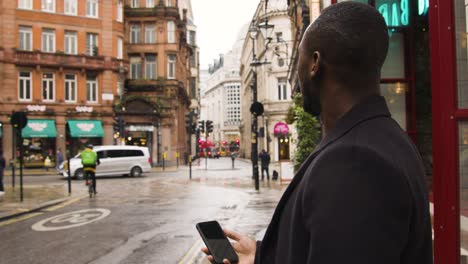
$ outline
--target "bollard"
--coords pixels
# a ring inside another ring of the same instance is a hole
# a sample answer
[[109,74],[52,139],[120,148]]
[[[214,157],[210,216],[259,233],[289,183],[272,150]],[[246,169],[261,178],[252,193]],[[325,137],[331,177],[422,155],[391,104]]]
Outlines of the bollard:
[[189,178],[191,181],[192,177],[192,158],[193,157],[189,156]]
[[12,187],[15,188],[15,162],[13,161],[11,162],[12,178]]

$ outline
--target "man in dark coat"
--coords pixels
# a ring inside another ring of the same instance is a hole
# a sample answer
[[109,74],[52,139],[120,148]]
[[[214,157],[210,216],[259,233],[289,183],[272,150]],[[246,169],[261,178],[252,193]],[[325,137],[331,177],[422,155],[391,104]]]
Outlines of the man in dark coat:
[[309,263],[314,264],[433,264],[430,213],[423,167],[418,151],[408,136],[391,117],[384,98],[379,95],[380,72],[388,50],[388,30],[383,18],[373,7],[353,2],[344,2],[326,8],[318,19],[308,28],[300,45],[298,71],[305,110],[315,115],[320,114],[323,128],[323,139],[299,170],[285,192],[278,205],[262,241],[255,242],[248,237],[225,229],[226,235],[235,240],[233,246],[239,256],[240,263],[297,264]]
[[270,158],[271,160],[269,153],[267,152],[263,149],[260,154],[259,157],[261,161],[261,179],[263,182],[264,178],[264,172],[266,172],[268,182],[270,178],[269,175],[269,168]]

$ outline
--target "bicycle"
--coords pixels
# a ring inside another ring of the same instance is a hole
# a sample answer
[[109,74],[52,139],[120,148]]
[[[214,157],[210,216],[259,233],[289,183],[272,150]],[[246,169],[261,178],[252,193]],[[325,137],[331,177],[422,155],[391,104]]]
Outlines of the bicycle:
[[91,172],[90,171],[86,171],[85,173],[86,177],[86,184],[88,187],[89,196],[91,199],[94,193],[94,198],[96,195],[96,194],[93,182],[92,177],[89,176],[91,176]]

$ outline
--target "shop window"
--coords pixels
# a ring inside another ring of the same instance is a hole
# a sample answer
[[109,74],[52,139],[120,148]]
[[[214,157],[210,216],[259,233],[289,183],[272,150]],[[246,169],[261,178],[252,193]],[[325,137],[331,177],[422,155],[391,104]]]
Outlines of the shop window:
[[139,57],[131,57],[130,60],[130,79],[142,79],[142,71],[141,58]]
[[75,74],[65,74],[65,82],[64,86],[65,90],[65,101],[68,102],[75,102],[77,101],[76,97],[77,91],[77,79]]
[[97,76],[93,75],[88,75],[86,81],[86,98],[87,102],[92,103],[97,103],[98,101],[98,87]]
[[32,27],[28,26],[20,26],[19,29],[19,36],[18,34],[19,42],[19,49],[21,50],[32,51]]
[[405,79],[405,66],[404,43],[404,37],[402,33],[392,32],[389,41],[389,47],[387,56],[384,64],[382,68],[381,78],[386,79]]
[[145,59],[145,78],[148,79],[156,79],[157,77],[157,59],[156,55],[147,55]]
[[55,30],[51,29],[43,29],[42,34],[42,51],[45,52],[55,52]]
[[117,13],[116,17],[118,22],[123,22],[123,0],[118,0],[117,5]]
[[131,25],[130,28],[130,42],[131,44],[135,44],[140,43],[141,35],[141,30],[140,25]]
[[98,16],[98,1],[96,0],[87,0],[86,3],[86,16],[89,17],[97,18]]
[[176,77],[176,56],[174,55],[168,55],[167,74],[168,79],[175,79]]
[[93,33],[87,33],[86,52],[87,55],[90,56],[97,56],[98,54],[98,35]]
[[77,0],[65,0],[64,5],[64,13],[68,15],[77,15]]
[[47,12],[55,12],[55,0],[42,0],[42,6],[41,4],[42,10],[42,11]]
[[156,43],[156,26],[154,25],[146,25],[145,28],[145,43],[150,44]]
[[28,9],[32,10],[33,8],[33,0],[19,0],[18,3],[18,8],[23,9]]
[[280,160],[289,160],[290,158],[289,151],[290,153],[290,138],[287,136],[279,136],[277,140],[278,140],[279,149],[278,154],[279,161]]
[[173,21],[169,21],[167,25],[168,42],[169,43],[175,43],[175,23]]
[[55,87],[54,74],[52,73],[43,73],[42,76],[42,97],[43,101],[54,101],[55,97]]
[[32,76],[31,72],[19,72],[18,83],[18,93],[19,101],[31,101],[32,99]]
[[393,119],[395,119],[402,129],[406,131],[406,99],[407,85],[404,83],[381,83],[380,86],[382,96],[384,96]]
[[67,54],[77,55],[77,32],[67,31],[66,30],[64,37],[64,52]]

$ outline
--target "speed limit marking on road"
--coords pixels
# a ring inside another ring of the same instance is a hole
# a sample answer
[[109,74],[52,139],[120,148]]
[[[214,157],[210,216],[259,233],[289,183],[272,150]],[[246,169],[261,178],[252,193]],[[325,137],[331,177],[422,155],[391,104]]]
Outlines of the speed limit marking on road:
[[43,220],[33,225],[31,228],[36,231],[54,231],[73,228],[81,226],[95,222],[103,219],[110,215],[111,211],[107,209],[98,209],[88,209],[76,211],[54,216]]

